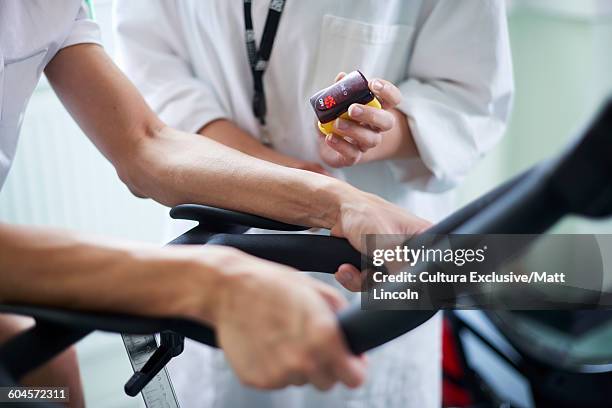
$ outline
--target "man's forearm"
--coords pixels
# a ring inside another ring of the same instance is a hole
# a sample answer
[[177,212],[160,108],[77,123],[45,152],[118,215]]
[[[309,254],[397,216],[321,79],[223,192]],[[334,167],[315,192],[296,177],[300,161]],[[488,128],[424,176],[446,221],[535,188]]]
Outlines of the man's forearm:
[[[82,238],[61,232],[39,229],[17,227],[0,224],[0,301],[10,303],[29,303],[95,311],[100,310],[159,316],[203,317],[207,321],[213,321],[215,291],[218,287],[218,273],[216,268],[210,268],[210,273],[195,273],[194,257],[182,256],[181,251],[140,245],[100,244],[95,240]],[[196,290],[194,283],[202,281]]]
[[212,205],[249,212],[289,222],[330,228],[336,222],[341,201],[349,200],[356,190],[341,182],[310,172],[279,166],[244,154],[200,135],[178,132],[164,126],[150,109],[134,87],[117,68],[98,45],[78,45],[61,50],[44,70],[59,97],[94,143],[113,164],[121,178],[136,195],[152,198],[166,205],[191,202]]
[[152,198],[166,205],[173,205],[190,202],[207,204],[251,213],[301,225],[329,228],[336,223],[342,202],[359,193],[353,187],[332,178],[306,171],[285,167],[252,157],[203,137],[177,131],[163,126],[141,144],[131,165],[126,181],[138,193]]

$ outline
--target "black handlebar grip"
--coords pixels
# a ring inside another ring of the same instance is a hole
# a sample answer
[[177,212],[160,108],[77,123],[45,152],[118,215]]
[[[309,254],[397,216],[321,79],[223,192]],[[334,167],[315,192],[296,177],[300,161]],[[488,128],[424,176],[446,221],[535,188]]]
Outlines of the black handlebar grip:
[[308,227],[290,224],[242,212],[196,204],[182,204],[174,207],[170,210],[170,216],[175,219],[181,219],[197,221],[210,232],[227,232],[228,227],[242,226],[269,230],[288,231],[304,231],[310,228]]
[[327,273],[335,273],[338,267],[344,263],[349,263],[361,269],[361,255],[346,240],[334,237],[318,235],[292,234],[245,235],[225,234],[216,234],[206,243],[210,245],[220,245],[232,247],[254,256],[295,268],[301,271],[307,271]]
[[384,344],[416,328],[431,318],[438,310],[420,310],[416,311],[406,310],[362,310],[359,301],[353,303],[347,308],[341,311],[338,316],[339,324],[344,334],[349,349],[355,354],[359,354]]

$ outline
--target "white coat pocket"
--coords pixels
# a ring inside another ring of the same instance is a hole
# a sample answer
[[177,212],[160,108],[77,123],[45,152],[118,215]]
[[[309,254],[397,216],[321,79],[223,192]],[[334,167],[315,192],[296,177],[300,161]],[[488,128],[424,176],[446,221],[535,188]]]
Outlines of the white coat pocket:
[[331,15],[324,15],[322,24],[319,47],[314,78],[313,89],[320,89],[331,84],[337,73],[341,71],[349,72],[356,69],[361,70],[368,78],[379,77],[397,83],[405,77],[411,50],[414,27],[405,25],[372,24]]

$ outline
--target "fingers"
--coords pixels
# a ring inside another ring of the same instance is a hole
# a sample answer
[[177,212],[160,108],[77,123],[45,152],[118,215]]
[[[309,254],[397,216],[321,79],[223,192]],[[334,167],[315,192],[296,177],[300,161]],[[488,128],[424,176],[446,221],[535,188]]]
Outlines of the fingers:
[[[372,91],[381,102],[383,109],[378,109],[369,105],[353,104],[348,109],[349,120],[338,118],[334,123],[333,135],[329,135],[323,139],[321,132],[316,132],[322,142],[319,151],[323,162],[330,166],[337,168],[351,166],[359,163],[366,152],[379,146],[383,141],[384,133],[393,129],[396,123],[394,114],[386,109],[395,107],[401,100],[402,96],[398,88],[388,81],[380,79],[374,79],[369,84]],[[335,77],[335,83],[345,77],[347,73],[341,72]]]
[[344,339],[339,335],[333,338],[329,348],[332,353],[330,353],[332,367],[334,376],[341,382],[350,388],[355,388],[364,383],[367,364],[366,360],[358,356],[353,355],[348,349]]
[[312,350],[312,360],[319,369],[315,372],[311,372],[307,379],[320,390],[327,390],[333,386],[335,382],[341,382],[352,389],[364,383],[367,361],[360,356],[353,355],[348,348],[342,334],[336,322],[330,323],[322,327]]
[[332,386],[339,381],[335,373],[335,369],[329,364],[322,364],[320,369],[315,372],[308,377],[309,382],[319,390],[322,391],[326,391],[332,388]]
[[400,103],[402,99],[402,95],[400,90],[396,86],[390,82],[382,79],[374,78],[376,79],[371,80],[369,84],[370,89],[381,103],[383,109],[388,109],[392,108],[396,106]]
[[317,280],[313,280],[312,284],[317,291],[324,299],[328,304],[333,311],[335,312],[347,306],[348,302],[337,290],[327,284]]
[[328,163],[333,166],[338,167],[351,166],[359,162],[363,153],[356,144],[353,144],[343,138],[332,135],[328,135],[325,139],[325,144],[335,151],[338,155],[333,163]]
[[360,151],[364,152],[377,146],[382,140],[382,136],[380,132],[374,131],[367,127],[362,126],[358,123],[350,120],[346,120],[338,118],[334,124],[334,134],[344,137],[348,137],[354,141]]
[[379,109],[369,106],[357,104],[354,104],[349,107],[348,112],[350,118],[359,123],[368,125],[377,130],[382,131],[387,131],[392,129],[395,124],[395,118],[392,113],[383,109]]
[[[302,359],[304,373],[308,381],[321,391],[329,390],[335,383],[339,381],[352,388],[356,387],[362,384],[365,378],[365,373],[367,362],[364,357],[353,355],[348,348],[336,321],[334,320],[321,321],[316,335],[310,349],[310,358]],[[321,282],[312,280],[312,283],[316,290],[330,303],[330,307],[335,311],[344,307],[349,303],[335,289]],[[356,269],[351,265],[343,265],[347,271],[352,272],[351,268]]]
[[335,275],[336,280],[344,287],[348,290],[354,292],[360,292],[362,288],[362,275],[361,271],[350,264],[342,264],[338,269]]

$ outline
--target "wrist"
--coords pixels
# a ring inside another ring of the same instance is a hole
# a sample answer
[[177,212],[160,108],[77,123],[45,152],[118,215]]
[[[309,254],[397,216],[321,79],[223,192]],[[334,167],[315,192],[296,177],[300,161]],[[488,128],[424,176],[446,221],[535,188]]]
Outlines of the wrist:
[[199,254],[193,265],[193,277],[182,307],[182,313],[188,317],[215,326],[219,324],[221,311],[236,292],[235,283],[243,280],[255,271],[243,266],[248,261],[245,254],[233,248],[220,246],[207,246],[198,248]]
[[[146,294],[152,301],[147,301],[147,314],[158,316],[177,317],[187,318],[213,325],[216,321],[217,309],[219,294],[223,285],[224,275],[222,264],[222,251],[216,247],[193,248],[185,246],[177,246],[158,249],[156,254],[150,253],[140,253],[134,256],[142,262],[142,270],[151,272],[149,285],[141,281],[141,286],[146,290]],[[147,279],[146,275],[143,280]]]
[[316,202],[317,205],[312,207],[316,210],[312,213],[310,225],[330,229],[336,227],[341,221],[342,213],[347,205],[351,203],[360,201],[361,197],[364,193],[345,182],[329,177],[321,176],[315,192]]

